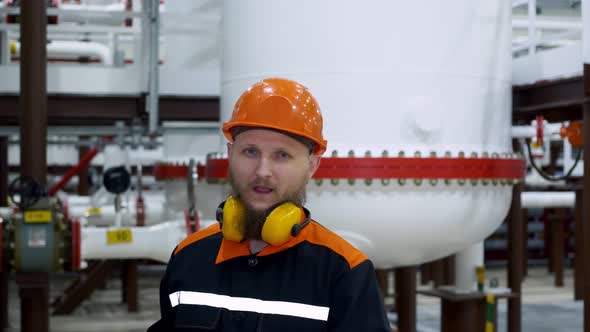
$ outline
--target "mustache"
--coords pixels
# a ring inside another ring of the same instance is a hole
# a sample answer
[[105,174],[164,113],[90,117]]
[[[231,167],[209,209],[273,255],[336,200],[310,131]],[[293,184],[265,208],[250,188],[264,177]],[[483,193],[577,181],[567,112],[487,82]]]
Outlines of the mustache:
[[275,186],[272,182],[267,179],[261,178],[256,178],[256,179],[250,182],[249,185],[249,186],[253,187],[254,186],[261,186],[273,189],[275,188]]

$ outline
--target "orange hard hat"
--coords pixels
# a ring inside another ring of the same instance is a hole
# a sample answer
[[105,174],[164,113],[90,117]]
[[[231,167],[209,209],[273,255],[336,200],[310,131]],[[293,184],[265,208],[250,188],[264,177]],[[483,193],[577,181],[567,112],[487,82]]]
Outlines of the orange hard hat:
[[327,142],[322,135],[323,119],[318,104],[307,88],[294,81],[280,78],[269,78],[255,84],[242,94],[236,103],[230,120],[224,123],[222,128],[224,134],[228,140],[233,142],[233,136],[232,129],[236,127],[251,127],[275,129],[306,138],[316,143],[313,154],[322,155],[327,147]]

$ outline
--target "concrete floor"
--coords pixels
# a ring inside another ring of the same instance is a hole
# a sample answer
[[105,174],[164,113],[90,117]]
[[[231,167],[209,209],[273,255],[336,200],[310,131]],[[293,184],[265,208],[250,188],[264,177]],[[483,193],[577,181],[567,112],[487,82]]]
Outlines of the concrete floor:
[[[522,332],[548,332],[552,331],[567,332],[583,332],[583,301],[573,301],[573,271],[568,269],[564,275],[564,287],[560,288],[554,287],[554,276],[548,273],[546,267],[529,268],[529,273],[522,286],[523,293],[522,304]],[[417,332],[440,332],[440,305],[438,300],[434,298],[418,295],[417,322]],[[497,332],[507,332],[507,300],[500,300],[498,307],[498,314]],[[506,278],[507,274],[505,269],[486,270],[486,278],[497,278],[500,287],[507,287]],[[428,288],[421,285],[419,288]]]
[[[159,277],[163,271],[159,267],[147,269],[140,267],[139,296],[140,312],[132,314],[126,313],[126,305],[121,303],[121,284],[118,278],[114,277],[109,281],[105,289],[98,290],[71,315],[65,316],[51,316],[50,321],[51,331],[59,332],[104,331],[136,332],[143,331],[159,317],[158,294]],[[529,275],[523,285],[523,332],[543,332],[547,331],[574,332],[583,332],[583,303],[573,301],[573,279],[571,270],[565,270],[565,288],[553,288],[553,276],[543,268],[529,268]],[[440,307],[438,299],[417,295],[417,332],[440,332]],[[11,332],[20,331],[20,304],[15,283],[12,279],[9,286],[10,298],[9,310],[10,328],[4,331]],[[57,297],[72,278],[64,275],[52,276],[51,298]],[[506,331],[506,303],[502,300],[499,305],[498,320],[498,332]],[[487,278],[497,278],[501,286],[506,286],[506,270],[496,268],[487,272]],[[421,289],[429,286],[420,286]]]

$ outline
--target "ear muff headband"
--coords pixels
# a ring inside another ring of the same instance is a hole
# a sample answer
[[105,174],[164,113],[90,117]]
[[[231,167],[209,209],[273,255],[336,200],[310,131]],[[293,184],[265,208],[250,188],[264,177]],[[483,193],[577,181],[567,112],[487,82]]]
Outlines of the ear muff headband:
[[[297,236],[300,232],[311,220],[310,212],[307,209],[299,207],[291,202],[284,202],[271,209],[264,223],[261,233],[262,240],[272,245],[278,246],[283,244],[289,240],[290,236]],[[220,224],[224,238],[231,241],[240,242],[245,239],[245,208],[242,202],[235,198],[229,197],[226,201],[221,203],[217,210],[217,219]]]

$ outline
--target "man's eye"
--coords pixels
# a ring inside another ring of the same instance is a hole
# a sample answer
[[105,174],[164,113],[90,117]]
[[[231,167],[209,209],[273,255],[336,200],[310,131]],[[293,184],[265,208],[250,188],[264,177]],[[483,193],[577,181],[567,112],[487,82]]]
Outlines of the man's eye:
[[257,154],[257,151],[255,149],[251,148],[247,148],[243,150],[243,152],[244,154],[249,156],[253,156]]
[[278,152],[277,156],[282,159],[287,159],[291,157],[291,155],[289,153],[285,152]]

